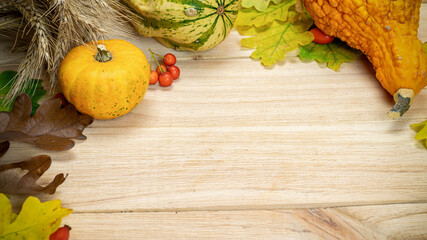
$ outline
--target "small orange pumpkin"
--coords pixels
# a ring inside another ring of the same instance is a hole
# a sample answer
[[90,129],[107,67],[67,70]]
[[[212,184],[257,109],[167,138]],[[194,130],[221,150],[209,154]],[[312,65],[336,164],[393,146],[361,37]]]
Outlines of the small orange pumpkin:
[[143,98],[148,88],[149,83],[150,69],[149,64],[143,52],[136,46],[124,40],[113,39],[109,40],[93,41],[73,48],[64,58],[59,68],[58,80],[65,98],[77,108],[81,112],[89,115],[97,119],[111,119],[119,117],[133,110]]

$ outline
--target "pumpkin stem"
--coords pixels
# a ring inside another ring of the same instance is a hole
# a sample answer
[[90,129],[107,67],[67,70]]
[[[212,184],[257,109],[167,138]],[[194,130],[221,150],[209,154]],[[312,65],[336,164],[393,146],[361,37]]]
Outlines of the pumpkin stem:
[[396,102],[392,109],[388,112],[387,116],[392,119],[397,119],[401,117],[410,107],[412,103],[415,96],[413,89],[403,88],[401,88],[397,90],[393,96],[395,102]]
[[111,60],[112,58],[112,53],[107,50],[105,45],[101,44],[98,44],[97,47],[97,52],[95,56],[95,59],[100,62],[107,62]]

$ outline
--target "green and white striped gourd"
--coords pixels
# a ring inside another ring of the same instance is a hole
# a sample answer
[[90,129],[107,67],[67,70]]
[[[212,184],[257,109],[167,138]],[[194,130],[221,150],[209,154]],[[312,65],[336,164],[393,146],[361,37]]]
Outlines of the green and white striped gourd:
[[165,46],[179,50],[202,51],[210,49],[216,46],[226,38],[232,28],[240,6],[240,0],[126,0],[130,7],[137,11],[142,18],[138,22],[135,27],[141,35],[148,37],[154,37]]

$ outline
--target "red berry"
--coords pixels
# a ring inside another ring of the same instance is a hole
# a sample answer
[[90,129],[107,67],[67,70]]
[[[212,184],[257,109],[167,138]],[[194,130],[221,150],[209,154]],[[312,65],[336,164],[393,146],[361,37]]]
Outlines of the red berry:
[[[167,67],[166,66],[162,64],[162,65],[157,66],[156,70],[159,75],[160,75],[165,72],[167,72]],[[160,70],[160,66],[161,67],[163,71]]]
[[178,78],[180,74],[180,70],[177,66],[173,65],[175,66],[170,66],[169,65],[168,70],[171,74],[174,80]]
[[324,34],[321,30],[317,28],[314,28],[309,31],[312,32],[314,36],[314,38],[313,42],[320,44],[327,44],[333,41],[335,37]]
[[173,78],[171,73],[170,72],[166,72],[162,74],[159,77],[159,84],[164,87],[167,87],[171,85],[173,81]]
[[55,232],[51,234],[49,240],[68,240],[69,238],[71,227],[70,227],[67,225],[64,226],[59,228]]
[[64,95],[62,93],[58,93],[52,98],[57,98],[61,99],[62,103],[61,101],[61,107],[66,107],[64,106],[68,105],[68,101],[66,100]]
[[175,64],[176,63],[176,59],[175,55],[171,53],[167,53],[164,57],[163,60],[164,64],[168,66],[171,66]]
[[150,85],[155,84],[157,83],[158,79],[159,76],[157,72],[153,70],[151,70],[149,82]]

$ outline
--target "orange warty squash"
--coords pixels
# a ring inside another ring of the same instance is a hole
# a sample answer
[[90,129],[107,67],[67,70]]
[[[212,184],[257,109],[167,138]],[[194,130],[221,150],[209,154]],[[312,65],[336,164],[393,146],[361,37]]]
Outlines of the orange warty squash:
[[421,0],[371,0],[367,1],[357,0],[305,0],[304,5],[318,27],[326,34],[337,37],[346,42],[352,47],[361,50],[368,58],[376,71],[376,77],[385,89],[393,96],[397,104],[389,111],[388,116],[394,119],[401,117],[409,108],[414,98],[427,84],[427,57],[422,48],[422,42],[417,38]]
[[96,119],[111,119],[119,117],[131,111],[143,98],[147,90],[149,82],[150,69],[149,64],[143,52],[137,47],[125,40],[107,40],[90,42],[74,48],[67,54],[61,63],[59,70],[58,79],[63,93],[66,99],[71,103],[81,112],[92,116]]

